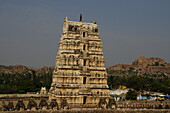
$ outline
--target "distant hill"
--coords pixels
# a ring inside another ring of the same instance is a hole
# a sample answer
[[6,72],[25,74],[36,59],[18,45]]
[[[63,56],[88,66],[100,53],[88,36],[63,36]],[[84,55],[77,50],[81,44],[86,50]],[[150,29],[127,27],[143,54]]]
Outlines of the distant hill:
[[[163,59],[159,58],[149,57],[151,58],[140,57],[130,64],[118,64],[114,66],[107,67],[107,71],[110,76],[108,78],[108,84],[110,89],[113,89],[118,87],[122,85],[139,91],[139,90],[143,90],[159,92],[163,92],[164,94],[168,94],[170,91],[170,63],[165,62]],[[45,87],[49,90],[52,80],[52,75],[54,68],[55,67],[44,67],[37,69],[28,67],[21,65],[12,65],[8,66],[4,65],[0,65],[0,94],[12,94],[19,93],[36,92],[40,91],[41,87]]]
[[133,62],[131,63],[133,64],[119,64],[112,66],[111,66],[107,68],[109,73],[113,73],[116,74],[117,72],[117,76],[122,75],[124,76],[134,74],[145,76],[156,77],[169,76],[170,78],[170,63],[165,62],[165,60],[163,59],[154,57],[146,58],[143,56],[140,57]]
[[54,67],[44,67],[37,69],[30,68],[22,65],[9,65],[11,66],[0,65],[0,93],[6,94],[23,93],[32,92],[36,92],[40,91],[41,87],[47,87],[45,88],[49,89],[51,84],[52,78],[52,73],[54,69]]
[[10,66],[4,65],[0,65],[0,73],[7,74],[19,74],[32,73],[32,71],[35,71],[37,73],[46,73],[51,72],[52,73],[54,69],[54,67],[43,67],[38,69],[34,68],[27,67],[22,65],[8,65]]
[[[113,66],[107,67],[108,73],[114,73],[118,75],[116,76],[124,76],[134,74],[146,76],[151,76],[155,77],[168,76],[170,77],[170,63],[165,62],[165,60],[163,59],[154,57],[146,58],[143,56],[141,56],[130,64],[117,64]],[[21,65],[8,65],[10,66],[4,65],[0,65],[0,74],[26,74],[28,73],[32,74],[34,72],[38,75],[42,73],[52,73],[54,69],[54,67],[44,67],[37,69],[28,67]]]
[[118,88],[121,86],[125,86],[129,88],[132,88],[138,91],[142,90],[149,91],[157,92],[161,92],[165,94],[169,94],[170,92],[170,63],[165,62],[165,60],[160,58],[150,57],[151,58],[146,58],[143,56],[137,59],[130,64],[119,64],[112,66],[108,67],[107,70],[109,76],[108,77],[108,84],[110,89],[113,89]]

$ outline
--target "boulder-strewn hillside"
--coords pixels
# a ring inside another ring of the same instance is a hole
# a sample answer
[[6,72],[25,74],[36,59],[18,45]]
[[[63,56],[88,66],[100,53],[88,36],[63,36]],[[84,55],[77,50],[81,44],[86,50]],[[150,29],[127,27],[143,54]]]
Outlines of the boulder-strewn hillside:
[[153,58],[155,57],[146,58],[142,56],[143,57],[140,57],[130,64],[118,64],[114,66],[108,67],[107,70],[109,76],[108,77],[108,84],[110,89],[114,89],[120,87],[121,85],[125,86],[129,88],[132,88],[138,91],[143,90],[157,92],[161,92],[165,94],[169,94],[170,90],[170,63],[164,62],[166,61],[160,58]]
[[4,65],[0,65],[0,73],[9,74],[22,74],[26,72],[30,72],[32,69],[22,65],[12,65],[8,66]]
[[[140,57],[133,62],[131,63],[133,64],[119,64],[112,66],[108,67],[108,70],[113,72],[116,71],[114,72],[119,72],[118,75],[129,75],[130,72],[130,74],[132,73],[136,73],[138,75],[142,75],[158,77],[166,76],[170,76],[170,63],[165,62],[165,60],[163,59],[154,57],[146,58],[143,56]],[[120,70],[122,73],[120,74]]]
[[44,67],[37,69],[30,68],[22,65],[8,65],[10,66],[4,65],[0,65],[0,73],[7,74],[19,74],[32,73],[32,71],[34,71],[38,73],[44,73],[53,72],[54,68],[55,67]]
[[7,93],[5,94],[14,93],[20,93],[35,92],[40,91],[41,86],[42,87],[47,87],[45,88],[49,89],[51,84],[52,78],[52,73],[54,69],[54,67],[45,67],[37,69],[35,69],[20,65],[16,65],[10,66],[0,65],[0,93]]
[[[164,59],[151,57],[151,58],[140,57],[130,64],[119,64],[107,68],[108,74],[110,75],[108,78],[108,84],[110,89],[118,88],[121,85],[125,86],[129,88],[132,88],[139,91],[140,90],[144,90],[158,92],[162,92],[165,94],[169,94],[170,90],[170,63],[165,62]],[[54,67],[45,67],[37,69],[35,69],[20,65],[8,66],[0,65],[0,93],[6,94],[23,93],[32,92],[36,92],[40,91],[41,87],[45,87],[49,90],[52,80],[52,73],[54,69]]]

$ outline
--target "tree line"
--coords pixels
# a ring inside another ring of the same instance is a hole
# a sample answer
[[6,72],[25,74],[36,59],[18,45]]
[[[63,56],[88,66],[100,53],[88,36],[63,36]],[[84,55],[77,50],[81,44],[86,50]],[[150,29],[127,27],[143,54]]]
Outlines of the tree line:
[[[27,72],[20,74],[10,74],[0,73],[0,93],[3,94],[23,94],[29,92],[36,92],[40,91],[41,87],[45,87],[48,89],[49,89],[52,81],[52,71],[42,72],[38,72],[34,70],[31,70],[31,72]],[[114,89],[119,87],[121,85],[125,86],[129,88],[132,88],[138,91],[142,90],[158,92],[161,92],[165,94],[169,94],[170,92],[170,78],[166,76],[164,76],[160,78],[154,77],[140,76],[133,74],[130,76],[115,76],[114,73],[108,72],[109,73],[108,80],[108,84],[110,89]]]
[[39,73],[35,71],[33,69],[31,73],[27,72],[26,72],[22,74],[10,74],[0,73],[0,93],[3,94],[23,94],[29,92],[36,92],[40,91],[41,87],[47,87],[45,88],[49,89],[51,84],[52,78],[52,72],[40,73]]
[[110,76],[108,78],[108,84],[110,89],[114,89],[119,87],[121,85],[125,86],[129,88],[132,88],[138,91],[143,90],[156,92],[160,92],[166,94],[170,94],[170,78],[168,76],[158,77],[153,77],[141,76],[133,74],[134,75],[128,76],[116,76],[113,74],[109,74]]

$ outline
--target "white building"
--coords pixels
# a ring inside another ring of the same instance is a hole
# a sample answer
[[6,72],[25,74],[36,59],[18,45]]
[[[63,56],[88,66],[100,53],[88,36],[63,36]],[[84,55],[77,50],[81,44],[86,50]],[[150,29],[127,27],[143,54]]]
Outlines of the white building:
[[110,90],[110,94],[116,101],[123,100],[126,98],[126,95],[129,90],[130,89],[123,89],[125,90],[121,89],[117,89],[113,90]]

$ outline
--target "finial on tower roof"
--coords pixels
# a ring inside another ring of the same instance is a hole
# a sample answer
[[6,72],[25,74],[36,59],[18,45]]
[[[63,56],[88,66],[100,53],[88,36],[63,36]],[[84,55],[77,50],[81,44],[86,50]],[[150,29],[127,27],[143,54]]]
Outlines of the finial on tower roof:
[[68,21],[68,17],[65,17],[64,20],[64,22]]
[[82,22],[82,14],[80,14],[80,22]]
[[95,19],[93,22],[95,25],[97,23]]

